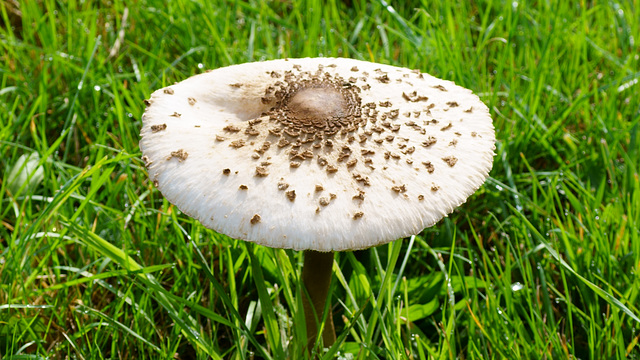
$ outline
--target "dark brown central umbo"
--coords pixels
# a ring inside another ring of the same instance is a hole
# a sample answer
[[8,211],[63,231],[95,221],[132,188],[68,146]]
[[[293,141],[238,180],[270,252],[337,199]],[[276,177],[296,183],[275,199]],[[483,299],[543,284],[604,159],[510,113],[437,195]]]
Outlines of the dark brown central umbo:
[[301,121],[309,120],[317,127],[324,125],[327,119],[342,118],[346,113],[346,101],[342,94],[331,87],[314,87],[299,90],[291,97],[286,105],[290,116]]
[[276,104],[267,114],[271,119],[276,121],[282,125],[288,134],[302,133],[329,136],[333,135],[340,131],[349,132],[355,131],[364,124],[361,114],[361,100],[359,94],[360,88],[342,80],[342,78],[328,75],[322,77],[316,76],[306,80],[293,75],[285,76],[285,81],[276,83],[282,87],[273,93]]

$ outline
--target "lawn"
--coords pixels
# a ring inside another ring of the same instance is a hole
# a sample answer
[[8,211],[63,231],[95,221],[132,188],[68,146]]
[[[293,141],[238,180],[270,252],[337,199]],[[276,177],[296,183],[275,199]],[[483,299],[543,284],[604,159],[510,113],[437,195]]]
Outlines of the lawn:
[[208,230],[166,201],[148,178],[138,145],[144,102],[154,90],[213,68],[239,63],[290,57],[346,57],[418,69],[475,91],[491,110],[497,137],[495,163],[486,184],[453,214],[413,237],[363,251],[338,253],[334,265],[332,303],[338,341],[330,350],[314,349],[319,357],[347,359],[640,359],[640,131],[640,1],[412,1],[389,3],[384,0],[170,1],[4,0],[0,10],[0,359],[68,358],[73,359],[298,359],[306,357],[300,283],[301,253],[245,243]]

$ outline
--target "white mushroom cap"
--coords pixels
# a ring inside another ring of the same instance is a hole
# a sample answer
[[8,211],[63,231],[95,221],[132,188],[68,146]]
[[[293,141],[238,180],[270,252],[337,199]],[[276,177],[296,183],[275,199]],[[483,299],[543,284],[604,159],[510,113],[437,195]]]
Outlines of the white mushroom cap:
[[169,201],[207,227],[234,238],[247,240],[271,247],[301,250],[334,251],[368,248],[417,233],[434,224],[461,204],[483,184],[492,166],[495,144],[494,130],[488,109],[472,92],[453,83],[408,69],[348,59],[310,58],[278,60],[234,65],[197,75],[153,93],[143,118],[140,147],[151,179]]

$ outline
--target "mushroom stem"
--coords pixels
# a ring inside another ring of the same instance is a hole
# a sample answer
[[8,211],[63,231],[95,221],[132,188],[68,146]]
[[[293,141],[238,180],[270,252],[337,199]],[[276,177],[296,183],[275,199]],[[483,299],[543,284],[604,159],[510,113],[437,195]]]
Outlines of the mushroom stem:
[[[302,279],[308,295],[303,292],[302,300],[305,314],[307,334],[307,340],[309,348],[313,347],[318,333],[318,326],[322,321],[324,310],[330,287],[334,254],[333,252],[320,252],[307,249],[304,253],[304,262],[302,275]],[[322,334],[323,346],[330,346],[335,342],[336,338],[332,314],[330,305]]]

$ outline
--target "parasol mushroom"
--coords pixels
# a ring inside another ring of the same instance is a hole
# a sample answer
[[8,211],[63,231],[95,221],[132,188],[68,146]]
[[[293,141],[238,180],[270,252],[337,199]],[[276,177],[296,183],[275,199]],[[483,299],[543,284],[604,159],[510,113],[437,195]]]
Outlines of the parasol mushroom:
[[[469,90],[415,70],[349,59],[333,58],[275,60],[229,66],[198,75],[152,93],[143,117],[140,146],[151,180],[169,201],[207,227],[229,236],[271,247],[304,250],[303,280],[311,301],[303,296],[309,340],[317,337],[316,314],[322,314],[332,274],[333,252],[369,248],[417,233],[434,224],[461,204],[483,184],[492,166],[495,136],[488,108]],[[330,312],[323,334],[324,345],[329,345],[336,340]]]

